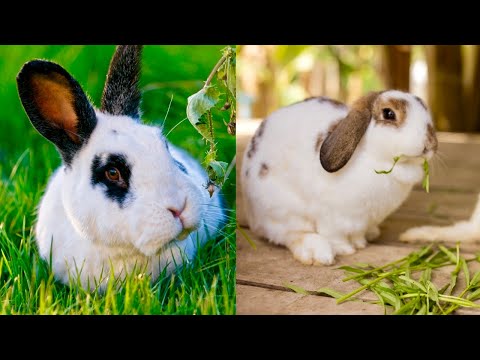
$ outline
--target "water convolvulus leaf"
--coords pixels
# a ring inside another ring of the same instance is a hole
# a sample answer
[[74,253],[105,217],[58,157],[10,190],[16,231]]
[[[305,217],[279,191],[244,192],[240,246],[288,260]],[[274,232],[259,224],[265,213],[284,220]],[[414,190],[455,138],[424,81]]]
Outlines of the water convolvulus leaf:
[[397,162],[399,161],[400,157],[401,156],[398,156],[393,158],[394,162],[392,166],[389,170],[373,170],[378,174],[390,174],[393,170]]

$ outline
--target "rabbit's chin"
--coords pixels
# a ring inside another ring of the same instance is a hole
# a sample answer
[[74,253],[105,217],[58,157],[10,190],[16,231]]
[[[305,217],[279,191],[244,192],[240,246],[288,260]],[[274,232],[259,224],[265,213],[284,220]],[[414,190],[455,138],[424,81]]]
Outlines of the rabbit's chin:
[[189,229],[184,229],[178,234],[174,240],[177,240],[182,241],[186,239],[195,229],[196,228],[191,228]]

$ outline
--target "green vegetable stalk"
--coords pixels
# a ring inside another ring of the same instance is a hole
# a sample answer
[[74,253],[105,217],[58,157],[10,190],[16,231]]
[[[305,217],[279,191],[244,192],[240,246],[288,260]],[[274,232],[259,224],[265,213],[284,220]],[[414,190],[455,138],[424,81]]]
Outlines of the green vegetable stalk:
[[[422,181],[422,188],[424,188],[428,194],[429,192],[429,164],[427,160],[428,159],[424,159],[423,165],[424,177]],[[378,174],[390,174],[393,170],[396,164],[402,156],[397,156],[393,158],[393,163],[392,167],[388,170],[373,170]]]

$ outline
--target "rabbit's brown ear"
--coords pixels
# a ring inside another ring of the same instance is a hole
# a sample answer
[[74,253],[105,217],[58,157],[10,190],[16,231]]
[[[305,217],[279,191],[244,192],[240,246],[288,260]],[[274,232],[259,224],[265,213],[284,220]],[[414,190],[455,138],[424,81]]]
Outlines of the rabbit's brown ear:
[[366,131],[370,122],[372,115],[372,108],[374,102],[380,93],[378,92],[370,92],[370,93],[356,101],[352,106],[350,111],[345,118],[341,120],[336,127],[327,137],[323,143],[320,150],[320,161],[323,168],[329,172],[335,172],[344,167],[351,157],[362,137]]
[[138,86],[140,74],[142,45],[119,45],[116,49],[111,61],[102,97],[102,101],[101,110],[112,115],[124,115],[132,117],[138,120],[140,119],[140,108],[141,94]]
[[55,144],[67,166],[75,154],[87,140],[94,129],[97,121],[95,112],[87,97],[78,83],[67,71],[57,64],[48,61],[34,60],[25,64],[17,76],[17,83],[19,95],[23,106],[32,124],[40,134]]

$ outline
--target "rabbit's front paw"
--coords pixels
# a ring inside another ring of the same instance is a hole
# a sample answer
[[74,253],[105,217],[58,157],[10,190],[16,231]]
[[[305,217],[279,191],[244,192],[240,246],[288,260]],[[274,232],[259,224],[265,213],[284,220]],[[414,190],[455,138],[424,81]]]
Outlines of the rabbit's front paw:
[[327,265],[332,265],[334,262],[334,252],[330,244],[323,238],[317,234],[305,234],[300,238],[294,241],[289,245],[289,249],[292,251],[294,258],[306,265],[318,264]]
[[376,239],[380,236],[381,232],[378,226],[373,226],[369,228],[365,236],[368,241],[372,241]]

